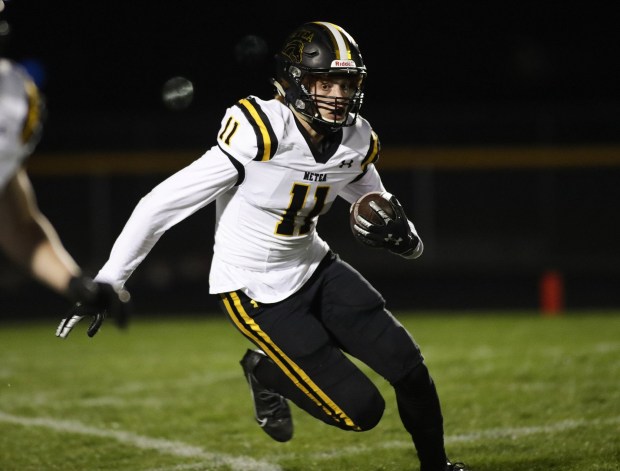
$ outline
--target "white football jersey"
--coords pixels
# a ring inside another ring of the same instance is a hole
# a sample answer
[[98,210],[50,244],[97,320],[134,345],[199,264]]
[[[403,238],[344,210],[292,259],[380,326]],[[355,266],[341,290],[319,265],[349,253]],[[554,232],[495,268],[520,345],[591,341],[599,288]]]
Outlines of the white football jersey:
[[14,175],[25,159],[32,151],[37,139],[40,125],[40,97],[36,86],[24,70],[19,66],[6,59],[0,59],[0,192]]
[[217,293],[241,290],[256,301],[269,303],[280,301],[295,292],[308,280],[330,247],[316,232],[318,217],[328,210],[339,195],[349,202],[370,191],[385,191],[374,164],[379,154],[379,141],[367,121],[360,117],[354,125],[334,134],[321,152],[313,150],[290,109],[275,99],[266,101],[251,96],[240,101],[227,110],[217,137],[217,144],[197,160],[160,184],[141,200],[113,247],[110,258],[96,278],[121,286],[150,250],[165,230],[211,202],[216,200],[216,219],[214,253],[210,275],[210,293]]

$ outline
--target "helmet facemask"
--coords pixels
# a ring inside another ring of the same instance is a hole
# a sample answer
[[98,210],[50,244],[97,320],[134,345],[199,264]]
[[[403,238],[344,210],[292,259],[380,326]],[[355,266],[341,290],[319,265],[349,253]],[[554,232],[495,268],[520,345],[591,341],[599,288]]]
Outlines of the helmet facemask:
[[[322,74],[310,73],[303,74],[299,84],[301,93],[295,105],[296,110],[312,123],[329,127],[333,131],[337,130],[344,126],[352,126],[355,122],[362,103],[363,95],[362,88],[365,76],[357,72],[345,73],[339,71],[335,73],[326,73]],[[342,96],[330,96],[330,87],[340,87],[343,91]]]

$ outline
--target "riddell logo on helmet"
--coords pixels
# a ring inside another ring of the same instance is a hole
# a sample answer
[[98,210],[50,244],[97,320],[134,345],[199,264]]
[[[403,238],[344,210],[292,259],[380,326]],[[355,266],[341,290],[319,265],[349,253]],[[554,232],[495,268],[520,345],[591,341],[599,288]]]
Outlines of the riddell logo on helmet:
[[355,61],[351,60],[335,60],[331,63],[332,67],[356,67]]

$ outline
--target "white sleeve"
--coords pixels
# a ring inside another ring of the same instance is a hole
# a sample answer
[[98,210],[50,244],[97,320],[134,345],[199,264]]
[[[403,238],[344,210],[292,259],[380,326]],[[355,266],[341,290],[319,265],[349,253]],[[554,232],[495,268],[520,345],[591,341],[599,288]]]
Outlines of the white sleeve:
[[369,192],[376,191],[386,191],[379,174],[374,164],[371,164],[364,175],[359,179],[347,185],[340,191],[339,195],[352,205],[359,197]]
[[109,259],[94,279],[110,283],[116,287],[122,287],[133,272],[144,259],[165,231],[215,200],[220,195],[235,185],[238,177],[238,172],[225,154],[215,147],[194,162],[168,178],[157,186],[153,190],[140,200],[113,246]]

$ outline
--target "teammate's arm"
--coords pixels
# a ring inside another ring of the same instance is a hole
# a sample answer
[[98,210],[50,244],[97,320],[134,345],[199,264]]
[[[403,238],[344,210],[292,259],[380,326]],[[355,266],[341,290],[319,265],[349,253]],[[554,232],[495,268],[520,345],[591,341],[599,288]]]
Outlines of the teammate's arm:
[[25,170],[20,169],[9,181],[0,196],[0,245],[6,254],[18,265],[28,272],[36,279],[58,293],[89,310],[88,314],[94,316],[88,335],[94,335],[100,327],[105,317],[109,315],[114,317],[119,325],[125,325],[127,316],[127,303],[130,296],[125,292],[117,292],[108,284],[95,282],[90,278],[81,274],[81,270],[62,244],[55,229],[38,208],[34,191]]
[[34,192],[26,172],[22,169],[10,180],[0,196],[0,245],[8,256],[17,264],[29,272],[32,276],[60,294],[68,295],[70,280],[80,274],[80,269],[74,260],[64,248],[55,230],[48,220],[39,210]]

